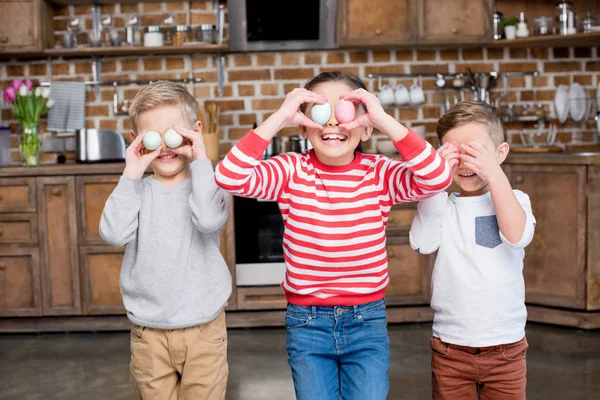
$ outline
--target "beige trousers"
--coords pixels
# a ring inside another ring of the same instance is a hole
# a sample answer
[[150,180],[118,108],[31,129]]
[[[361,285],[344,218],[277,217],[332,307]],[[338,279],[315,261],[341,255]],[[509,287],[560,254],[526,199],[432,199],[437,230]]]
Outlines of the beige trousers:
[[189,399],[200,400],[221,400],[225,398],[228,373],[227,352],[227,335],[224,310],[216,319],[205,324],[182,329],[165,330],[141,327],[134,324],[131,333],[131,379],[138,397],[144,400],[185,400]]

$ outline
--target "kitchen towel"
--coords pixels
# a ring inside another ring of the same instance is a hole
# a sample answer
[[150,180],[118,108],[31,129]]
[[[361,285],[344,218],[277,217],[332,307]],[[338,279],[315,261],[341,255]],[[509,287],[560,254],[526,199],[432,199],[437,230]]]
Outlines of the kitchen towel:
[[48,130],[57,134],[57,136],[65,136],[74,134],[76,131],[85,127],[85,82],[53,82],[51,85],[51,96],[54,101],[54,105],[50,110],[48,114]]

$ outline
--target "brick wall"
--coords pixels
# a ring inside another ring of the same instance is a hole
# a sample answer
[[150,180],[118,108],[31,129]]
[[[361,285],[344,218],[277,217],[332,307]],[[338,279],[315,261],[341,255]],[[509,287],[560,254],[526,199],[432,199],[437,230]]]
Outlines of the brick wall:
[[[537,70],[543,74],[534,80],[516,76],[508,81],[507,99],[516,106],[543,104],[554,118],[553,99],[557,85],[578,82],[584,86],[592,98],[596,98],[596,88],[600,81],[600,64],[597,47],[586,48],[477,49],[394,50],[376,51],[331,51],[235,54],[225,55],[225,81],[223,97],[219,97],[215,55],[204,54],[180,56],[103,58],[100,79],[172,79],[193,76],[202,78],[203,82],[188,86],[201,103],[208,99],[217,100],[221,104],[220,132],[222,153],[226,151],[256,123],[260,123],[279,107],[287,92],[306,83],[310,78],[323,71],[336,69],[353,73],[363,78],[371,91],[377,91],[378,81],[366,78],[369,73],[465,72],[467,67],[477,72],[497,71],[510,72]],[[92,80],[92,64],[89,58],[35,61],[15,60],[0,63],[0,84],[3,88],[11,79],[28,77],[37,81]],[[215,22],[211,1],[201,1],[188,5],[184,3],[152,3],[108,6],[119,27],[131,12],[151,12],[143,18],[160,20],[168,13],[173,13],[179,21],[191,14],[192,24]],[[429,139],[434,142],[436,122],[443,111],[445,96],[435,88],[434,79],[422,79],[427,102],[421,107],[388,108],[389,112],[408,126],[425,125]],[[131,126],[127,116],[114,116],[112,111],[113,87],[102,87],[98,97],[92,88],[88,88],[86,107],[86,127],[109,129],[127,133]],[[559,128],[558,145],[600,143],[593,116],[582,122],[568,121]],[[527,134],[539,131],[535,122],[527,123],[506,123],[510,143],[516,146],[521,142],[521,131]],[[58,39],[68,16],[87,12],[90,6],[70,6],[57,9],[55,19]],[[11,126],[14,133],[13,147],[18,144],[18,127],[11,119],[10,109],[3,105],[0,124]],[[135,84],[118,88],[121,98],[131,99],[139,88]],[[411,85],[413,79],[395,79],[385,83]],[[46,153],[41,159],[45,162],[54,162],[55,153]],[[296,127],[284,129],[283,134],[298,132]],[[502,93],[503,80],[493,93]],[[368,148],[381,136],[375,134]],[[18,153],[14,150],[14,160],[18,161]],[[555,119],[549,122],[557,124]]]

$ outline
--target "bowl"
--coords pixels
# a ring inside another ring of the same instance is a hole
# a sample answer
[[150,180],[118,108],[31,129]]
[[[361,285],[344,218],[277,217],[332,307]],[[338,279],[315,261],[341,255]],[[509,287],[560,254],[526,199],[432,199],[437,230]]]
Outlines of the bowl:
[[393,141],[389,139],[378,139],[376,143],[376,148],[379,153],[384,154],[398,154],[397,150],[394,146]]

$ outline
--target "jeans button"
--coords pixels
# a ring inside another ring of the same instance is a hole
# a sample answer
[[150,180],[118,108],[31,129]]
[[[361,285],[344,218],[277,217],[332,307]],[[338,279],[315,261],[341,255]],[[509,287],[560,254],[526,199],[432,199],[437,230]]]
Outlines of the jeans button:
[[337,316],[338,315],[341,315],[343,311],[341,311],[343,310],[338,308],[336,311]]

